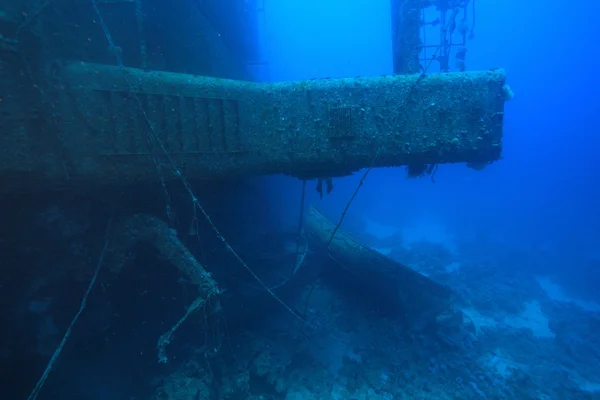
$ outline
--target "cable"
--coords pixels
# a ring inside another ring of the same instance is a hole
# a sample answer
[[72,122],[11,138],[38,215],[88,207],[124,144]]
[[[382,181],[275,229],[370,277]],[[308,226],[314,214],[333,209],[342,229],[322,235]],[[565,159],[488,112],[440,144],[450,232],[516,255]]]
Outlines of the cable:
[[297,269],[298,265],[298,260],[300,245],[300,240],[302,235],[303,219],[305,200],[306,184],[306,180],[302,180],[302,189],[300,209],[298,227],[296,241],[296,248],[295,253],[294,262],[291,273],[290,278],[294,275]]
[[[347,203],[338,222],[331,235],[327,245],[328,247],[334,238],[335,234],[338,232],[350,206],[361,188],[369,172],[373,169],[380,154],[384,147],[381,147],[376,154],[372,162],[363,175],[356,189]],[[408,91],[399,109],[400,111],[405,106],[406,102],[416,87],[425,76],[431,65],[435,59],[438,53],[443,46],[441,43],[436,49],[428,63]],[[444,29],[447,29],[447,25]]]
[[[295,312],[268,287],[244,261],[239,255],[231,246],[212,221],[209,215],[201,205],[186,177],[184,176],[159,138],[155,129],[143,107],[139,98],[135,93],[133,85],[129,81],[128,76],[119,51],[115,51],[118,64],[125,74],[125,78],[129,85],[131,93],[133,94],[145,123],[148,127],[151,137],[158,146],[175,175],[180,181],[191,198],[195,207],[200,211],[210,225],[219,240],[223,243],[225,247],[234,257],[252,276],[260,285],[266,291],[289,312],[300,321],[306,322]],[[91,0],[95,12],[111,49],[120,49],[115,44],[95,0]]]
[[66,331],[59,345],[55,351],[42,375],[27,400],[35,400],[43,387],[47,378],[58,358],[71,334],[73,328],[87,305],[87,301],[90,294],[93,289],[100,271],[106,251],[108,247],[109,239],[109,235],[112,218],[111,218],[108,223],[106,230],[104,246],[102,250],[93,276],[83,298],[78,311]]

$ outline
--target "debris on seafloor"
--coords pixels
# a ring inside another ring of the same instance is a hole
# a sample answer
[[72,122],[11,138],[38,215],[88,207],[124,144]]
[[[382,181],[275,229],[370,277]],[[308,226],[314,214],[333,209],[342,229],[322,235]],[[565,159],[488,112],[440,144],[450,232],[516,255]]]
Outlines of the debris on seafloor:
[[159,362],[167,362],[167,357],[165,348],[170,342],[174,333],[190,314],[205,307],[209,307],[218,310],[219,302],[215,298],[220,292],[216,282],[179,239],[175,230],[170,228],[165,222],[155,217],[143,214],[137,214],[125,218],[115,224],[111,230],[111,245],[108,251],[108,256],[114,260],[117,270],[124,266],[134,245],[140,242],[144,242],[154,247],[162,257],[170,264],[178,268],[198,290],[198,296],[188,308],[185,314],[171,329],[161,336],[157,347],[159,352]]
[[377,302],[394,314],[399,315],[411,325],[417,324],[423,326],[441,321],[440,317],[451,311],[454,295],[451,289],[388,257],[359,242],[340,230],[319,211],[314,207],[309,207],[305,225],[305,235],[312,250],[324,253],[330,260],[326,262],[327,268],[333,269],[338,277],[355,286],[368,298]]

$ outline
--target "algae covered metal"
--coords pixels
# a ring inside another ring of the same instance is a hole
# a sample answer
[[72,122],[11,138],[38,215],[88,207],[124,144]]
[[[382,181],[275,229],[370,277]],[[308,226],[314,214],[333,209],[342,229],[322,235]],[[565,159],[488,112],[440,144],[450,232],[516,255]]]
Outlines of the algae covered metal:
[[[360,78],[326,79],[265,84],[79,62],[62,65],[56,72],[57,87],[52,95],[56,100],[52,110],[57,132],[47,132],[44,147],[35,142],[40,133],[18,130],[6,132],[1,140],[4,150],[1,175],[10,177],[27,174],[29,182],[50,186],[64,184],[104,185],[154,181],[158,177],[157,164],[167,152],[190,180],[281,173],[301,178],[346,175],[365,167],[374,167],[463,162],[477,164],[497,160],[501,154],[505,79],[503,70],[425,75],[404,75]],[[12,153],[11,149],[16,141],[27,147],[37,151]]]

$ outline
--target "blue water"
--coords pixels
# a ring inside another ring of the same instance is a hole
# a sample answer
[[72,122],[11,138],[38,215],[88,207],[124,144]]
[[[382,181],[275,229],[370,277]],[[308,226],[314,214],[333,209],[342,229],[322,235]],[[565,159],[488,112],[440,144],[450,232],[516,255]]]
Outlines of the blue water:
[[[462,164],[440,165],[434,177],[408,178],[406,168],[372,169],[361,186],[366,170],[333,179],[334,191],[321,197],[314,179],[305,184],[292,177],[272,176],[222,182],[190,182],[197,204],[179,181],[107,190],[90,198],[51,194],[6,203],[0,246],[2,270],[0,288],[5,309],[0,347],[0,389],[9,400],[26,398],[38,382],[39,399],[190,399],[271,399],[276,400],[353,399],[599,399],[600,391],[600,168],[597,163],[600,146],[599,2],[587,0],[573,2],[469,0],[476,3],[475,37],[467,42],[466,71],[504,68],[515,97],[506,103],[502,159],[477,171]],[[264,82],[393,74],[390,0],[264,0],[240,4],[257,8],[255,30],[216,17],[206,36],[226,44],[231,53],[247,51],[260,63],[239,76],[239,65],[215,51],[214,74],[220,77],[245,77]],[[396,293],[392,275],[358,276],[372,265],[345,265],[323,249],[313,249],[298,231],[298,224],[309,219],[309,205],[315,205],[335,224],[348,209],[340,228],[378,252],[451,290],[453,303],[431,319],[426,306],[419,312],[419,290]],[[181,34],[164,31],[175,18],[156,7],[144,15],[156,22],[148,28],[150,64],[185,73],[187,46],[156,52]],[[190,260],[203,265],[222,292],[178,325],[199,292],[184,269],[173,268]],[[122,223],[135,214],[146,214],[170,229],[154,231],[136,246],[122,243],[143,231]],[[67,331],[97,266],[102,267],[73,331]],[[173,15],[181,13],[185,34],[195,33],[190,5],[179,1]],[[125,48],[125,65],[131,61],[113,14],[107,25],[117,46]],[[166,363],[159,363],[159,338],[173,327],[175,334],[166,348]],[[423,38],[430,44],[437,44],[437,27],[427,27]],[[398,315],[393,298],[405,299],[408,305]],[[58,347],[59,353],[47,377],[42,374]],[[108,220],[114,226],[131,228],[105,232]],[[99,27],[91,43],[106,37]],[[200,64],[204,57],[189,53],[188,58]],[[437,15],[431,7],[424,18],[433,20]],[[99,20],[97,13],[80,18]],[[437,62],[426,72],[437,73]]]
[[[508,82],[516,97],[506,104],[503,159],[480,171],[473,171],[461,165],[445,165],[438,170],[436,182],[405,180],[402,169],[378,170],[371,174],[352,209],[354,213],[403,225],[425,219],[438,221],[459,238],[475,234],[498,237],[506,244],[536,253],[547,252],[546,269],[588,285],[585,296],[593,296],[600,301],[600,291],[593,290],[600,282],[600,277],[581,264],[597,261],[600,243],[600,189],[600,168],[597,162],[600,126],[599,100],[600,78],[594,67],[598,59],[596,38],[600,37],[600,27],[594,21],[600,9],[596,2],[582,1],[572,4],[550,1],[476,1],[475,39],[468,42],[467,68],[473,70],[501,67],[507,70]],[[267,47],[271,78],[284,80],[326,77],[388,74],[392,72],[391,46],[388,1],[351,0],[342,2],[290,1],[269,5]],[[320,207],[339,214],[358,183],[361,173],[337,182],[338,188]],[[289,181],[290,190],[298,191],[299,183]],[[580,267],[585,268],[586,276],[580,276]],[[287,192],[279,189],[273,195]]]

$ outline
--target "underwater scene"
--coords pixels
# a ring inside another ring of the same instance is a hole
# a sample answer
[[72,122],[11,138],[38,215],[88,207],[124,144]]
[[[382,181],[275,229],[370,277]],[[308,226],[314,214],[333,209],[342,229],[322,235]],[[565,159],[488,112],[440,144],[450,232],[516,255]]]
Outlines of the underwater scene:
[[600,400],[600,75],[594,70],[600,59],[600,1],[531,0],[0,0],[0,400]]

